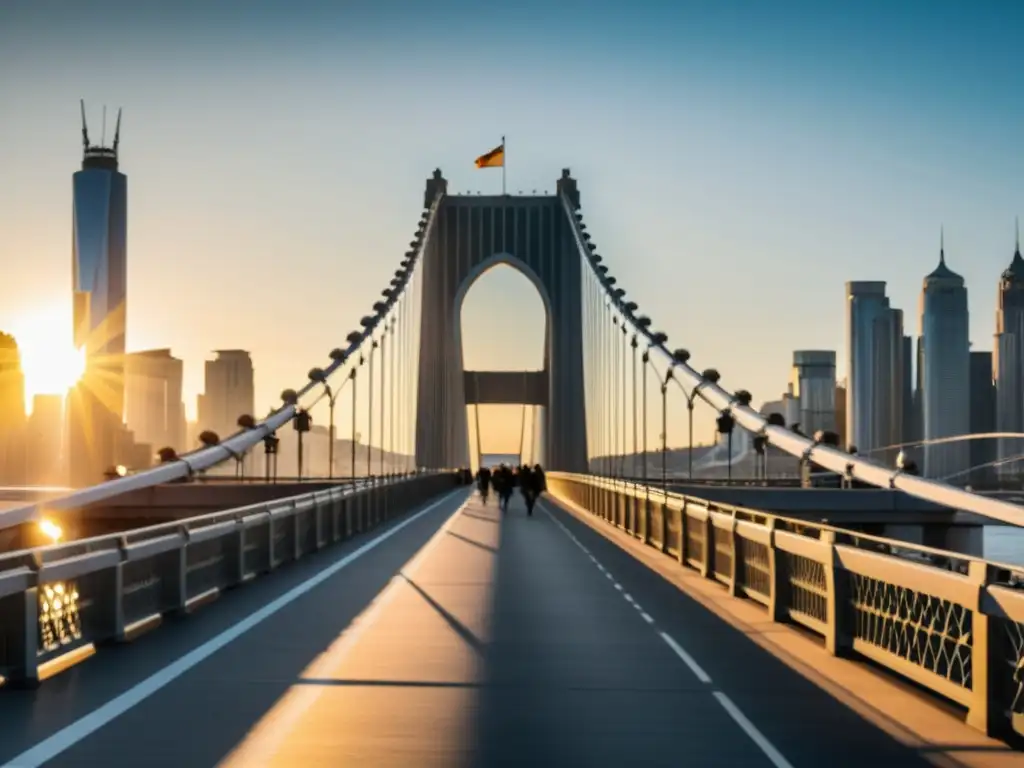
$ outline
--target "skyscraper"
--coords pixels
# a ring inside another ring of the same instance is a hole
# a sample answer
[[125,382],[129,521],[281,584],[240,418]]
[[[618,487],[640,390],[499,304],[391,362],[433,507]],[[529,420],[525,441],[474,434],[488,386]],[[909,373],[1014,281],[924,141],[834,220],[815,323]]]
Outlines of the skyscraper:
[[835,412],[835,397],[836,383],[835,368],[836,356],[834,351],[826,350],[799,350],[793,352],[793,366],[791,376],[792,391],[799,404],[799,412],[798,421],[804,434],[813,436],[818,430],[835,431],[836,427]]
[[900,442],[902,437],[905,370],[902,311],[891,308],[885,293],[885,283],[881,281],[855,281],[846,283],[847,315],[847,366],[846,425],[848,444],[856,447],[863,454]]
[[83,104],[82,109],[83,158],[81,170],[73,175],[73,285],[74,339],[76,347],[85,349],[85,371],[80,381],[72,391],[68,401],[70,478],[72,485],[86,485],[101,481],[105,470],[117,463],[123,425],[124,396],[123,359],[125,344],[126,295],[127,177],[119,171],[118,151],[120,128],[120,112],[111,147],[90,144]]
[[18,345],[13,336],[0,332],[0,484],[13,485],[21,485],[26,482],[25,471],[25,447],[24,443],[26,418],[25,409],[25,387]]
[[899,450],[896,446],[903,442],[905,381],[909,375],[904,355],[903,310],[886,308],[875,318],[873,349],[875,356],[875,370],[877,385],[873,393],[871,411],[875,444],[870,447],[875,451],[874,458],[884,463],[894,464]]
[[249,352],[242,350],[218,350],[216,359],[205,363],[205,391],[198,399],[198,420],[201,430],[213,430],[222,438],[238,431],[237,420],[243,414],[254,415],[254,371]]
[[[923,439],[930,442],[940,438],[969,434],[970,430],[970,360],[967,292],[963,278],[948,268],[944,260],[944,242],[940,247],[940,260],[936,269],[924,278],[920,302],[922,347],[922,409]],[[933,445],[926,444],[923,449],[923,468],[926,476],[934,478],[951,477],[952,482],[964,484],[968,481],[962,476],[950,477],[970,467],[970,447],[967,441]]]
[[[996,394],[993,382],[993,353],[982,351],[970,351],[970,431],[973,436],[995,432],[996,402]],[[994,467],[982,467],[996,459],[996,445],[993,439],[979,439],[970,441],[969,457],[972,470],[969,476],[970,483],[975,486],[986,486],[994,476]]]
[[181,360],[173,357],[169,348],[130,353],[125,356],[125,417],[128,428],[133,431],[136,441],[153,446],[155,451],[167,445],[180,452],[185,449],[185,421],[182,392],[183,365]]
[[[1018,433],[1024,431],[1024,259],[1020,254],[1018,229],[1015,252],[1008,267],[1001,275],[997,292],[996,330],[994,342],[993,368],[996,390],[996,408],[995,425],[997,431]],[[1001,438],[998,442],[998,458],[1007,458],[1024,452],[1024,440],[1017,438]],[[1023,465],[1019,462],[1008,462],[997,467],[998,476],[1006,478],[1020,476]]]
[[62,442],[63,428],[64,396],[55,394],[43,394],[33,396],[32,413],[28,420],[28,429],[25,443],[27,454],[27,483],[31,485],[65,485],[67,480],[64,464],[64,455]]

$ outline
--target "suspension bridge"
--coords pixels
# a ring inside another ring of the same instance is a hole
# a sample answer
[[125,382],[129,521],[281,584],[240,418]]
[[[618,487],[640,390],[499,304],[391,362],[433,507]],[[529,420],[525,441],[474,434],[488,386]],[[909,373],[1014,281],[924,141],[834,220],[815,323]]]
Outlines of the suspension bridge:
[[[724,434],[735,429],[797,461],[955,513],[1015,526],[1024,523],[1022,507],[845,453],[825,434],[809,438],[753,411],[749,391],[728,389],[714,367],[699,367],[637,308],[591,239],[576,180],[565,169],[552,196],[458,196],[438,170],[427,180],[422,215],[389,283],[342,345],[326,354],[265,419],[240,418],[236,434],[211,437],[189,454],[164,453],[159,467],[0,509],[0,532],[15,544],[0,556],[0,765],[410,765],[679,765],[1015,765],[1024,728],[1024,570],[960,551],[828,524],[828,508],[812,519],[708,500],[692,487],[669,486],[665,464],[669,408],[694,408],[711,407]],[[513,266],[535,285],[546,310],[543,364],[540,371],[466,371],[462,355],[460,307],[472,283],[497,263]],[[480,442],[471,443],[468,405],[528,404],[541,412],[532,452],[547,470],[548,490],[532,518],[515,501],[507,514],[483,503],[462,471],[480,462]],[[326,403],[333,447],[336,407],[343,396],[352,404],[352,449],[347,476],[287,484],[260,498],[259,483],[198,483],[205,473],[260,451],[273,457],[278,430],[307,429],[310,408]],[[646,433],[652,414],[664,425],[657,440]],[[364,446],[356,436],[357,414],[368,427]],[[216,492],[222,500],[204,508],[199,494]],[[94,509],[108,512],[98,533]]]

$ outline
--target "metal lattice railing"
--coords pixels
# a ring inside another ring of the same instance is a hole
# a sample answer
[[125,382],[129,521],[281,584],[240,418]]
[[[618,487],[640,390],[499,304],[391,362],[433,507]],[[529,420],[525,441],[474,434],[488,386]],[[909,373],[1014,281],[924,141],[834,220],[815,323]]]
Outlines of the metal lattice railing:
[[0,560],[0,678],[32,683],[42,678],[44,667],[71,652],[106,641],[127,639],[156,624],[166,614],[185,612],[224,589],[235,586],[327,546],[375,527],[453,486],[451,474],[431,472],[361,487],[337,487],[124,533],[6,554]]
[[676,557],[680,563],[767,608],[775,621],[790,621],[821,636],[830,653],[869,660],[965,708],[967,723],[992,735],[1020,739],[1024,731],[1024,568],[987,562],[982,559],[741,508],[733,508],[620,480],[551,472],[547,479],[553,495],[575,504],[668,553],[668,549],[649,533],[652,525],[678,531]]

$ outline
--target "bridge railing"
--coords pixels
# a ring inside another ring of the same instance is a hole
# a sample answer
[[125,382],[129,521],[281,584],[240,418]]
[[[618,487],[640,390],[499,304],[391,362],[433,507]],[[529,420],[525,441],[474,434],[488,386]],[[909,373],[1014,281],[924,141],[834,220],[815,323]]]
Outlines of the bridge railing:
[[320,549],[376,527],[454,485],[451,473],[431,473],[399,477],[355,486],[351,484],[115,534],[0,555],[0,679],[32,686],[77,655],[90,652],[100,643],[125,641],[159,624],[164,616],[189,612],[216,595]]
[[988,734],[1016,742],[1024,733],[1024,568],[990,562],[982,559],[708,501],[620,480],[550,472],[547,479],[551,492],[635,536],[708,579],[718,582],[732,595],[763,606],[773,621],[796,624],[823,638],[827,650],[834,655],[868,661],[913,682],[966,710],[966,723]]

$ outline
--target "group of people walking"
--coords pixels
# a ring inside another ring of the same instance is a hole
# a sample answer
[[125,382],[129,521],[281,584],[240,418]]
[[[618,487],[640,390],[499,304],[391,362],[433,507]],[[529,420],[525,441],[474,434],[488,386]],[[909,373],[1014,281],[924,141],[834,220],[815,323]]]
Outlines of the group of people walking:
[[527,514],[531,516],[537,499],[546,489],[545,473],[539,464],[531,468],[525,464],[514,469],[502,464],[493,470],[487,467],[481,467],[476,476],[477,486],[483,502],[486,506],[491,488],[498,497],[500,509],[506,513],[508,509],[508,505],[515,488],[519,488],[527,508]]

